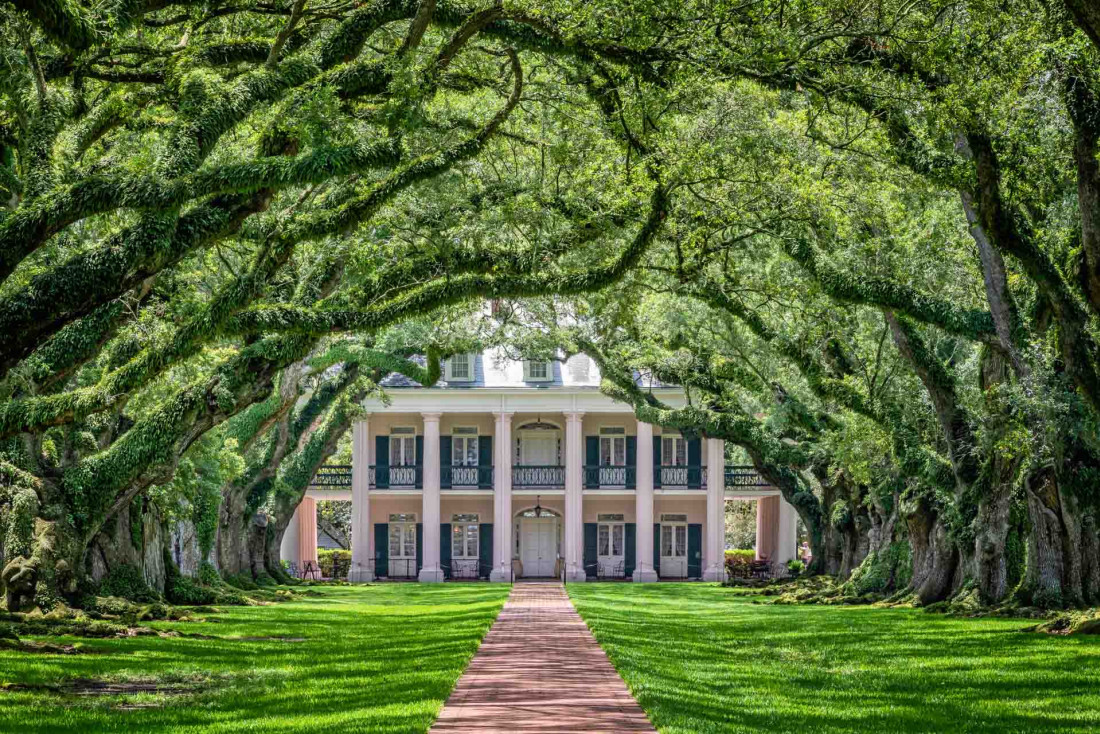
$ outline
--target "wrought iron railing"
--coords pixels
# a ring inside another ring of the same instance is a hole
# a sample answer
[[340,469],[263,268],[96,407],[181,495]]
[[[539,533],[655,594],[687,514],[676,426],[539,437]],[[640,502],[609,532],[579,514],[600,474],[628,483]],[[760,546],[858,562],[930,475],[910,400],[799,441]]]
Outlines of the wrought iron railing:
[[661,465],[659,469],[658,479],[660,487],[699,488],[705,487],[705,467],[698,465]]
[[636,466],[620,466],[602,465],[598,466],[586,465],[584,469],[584,487],[589,489],[608,488],[634,488],[636,484]]
[[444,567],[451,579],[460,579],[475,580],[479,578],[480,574],[480,563],[478,559],[452,559],[450,565]]
[[443,487],[458,488],[468,487],[493,488],[493,467],[489,465],[457,466],[444,465],[441,469],[441,483]]
[[513,488],[530,487],[564,487],[565,481],[565,467],[553,465],[515,465],[512,471],[512,482]]
[[[371,488],[413,488],[420,489],[423,485],[423,465],[412,465],[404,466],[392,465],[379,467],[373,466],[369,467],[369,479]],[[381,478],[385,480],[384,484],[378,485],[377,478]],[[382,473],[380,477],[380,469]]]
[[770,486],[769,482],[760,475],[752,465],[727,465],[725,468],[725,487],[766,487]]
[[319,487],[344,487],[351,486],[352,482],[352,465],[327,465],[319,468],[312,480],[310,486]]
[[387,563],[386,578],[395,579],[408,579],[417,578],[418,574],[417,562],[416,559],[398,559],[390,558]]

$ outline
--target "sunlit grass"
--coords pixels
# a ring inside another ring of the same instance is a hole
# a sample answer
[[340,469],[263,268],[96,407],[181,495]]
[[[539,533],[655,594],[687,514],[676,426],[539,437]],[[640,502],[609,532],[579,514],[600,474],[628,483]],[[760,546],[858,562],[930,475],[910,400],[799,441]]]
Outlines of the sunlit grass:
[[1100,731],[1100,637],[1057,637],[1019,632],[1027,623],[1019,620],[947,618],[914,610],[892,610],[861,607],[785,606],[758,604],[742,592],[711,584],[580,584],[568,586],[574,603],[654,724],[663,732],[975,732]]
[[[321,588],[320,595],[262,607],[221,607],[203,623],[153,623],[158,630],[213,637],[142,637],[103,640],[50,637],[50,642],[79,643],[86,652],[72,656],[0,651],[0,701],[0,732],[320,732],[426,732],[502,605],[510,588],[503,585],[457,585],[382,584],[366,587]],[[173,690],[169,695],[146,693],[105,696],[86,696],[18,686],[55,685],[82,679],[121,681],[152,681]]]

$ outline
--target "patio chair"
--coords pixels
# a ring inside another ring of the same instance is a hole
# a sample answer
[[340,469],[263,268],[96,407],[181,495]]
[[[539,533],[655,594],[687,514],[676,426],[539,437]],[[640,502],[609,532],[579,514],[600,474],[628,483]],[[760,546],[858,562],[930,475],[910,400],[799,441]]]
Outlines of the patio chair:
[[321,571],[314,561],[306,561],[306,562],[302,570],[301,577],[304,581],[308,577],[312,580],[321,580]]

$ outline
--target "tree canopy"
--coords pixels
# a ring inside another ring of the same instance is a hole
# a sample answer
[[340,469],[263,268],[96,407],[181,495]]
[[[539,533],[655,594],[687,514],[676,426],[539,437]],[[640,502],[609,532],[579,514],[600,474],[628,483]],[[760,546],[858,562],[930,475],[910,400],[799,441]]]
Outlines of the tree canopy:
[[[9,2],[0,9],[0,402],[0,517],[4,587],[9,608],[80,602],[98,568],[133,558],[113,527],[149,512],[187,524],[229,580],[281,578],[278,543],[314,472],[337,452],[361,402],[393,371],[430,385],[447,355],[493,343],[544,353],[585,351],[601,365],[605,392],[631,406],[639,419],[725,440],[744,454],[797,510],[814,550],[813,572],[837,574],[856,592],[895,592],[927,604],[972,591],[983,603],[1084,604],[1100,600],[1100,536],[1096,527],[1100,390],[1100,19],[1085,0],[875,0],[611,2],[469,2],[372,0]],[[637,370],[685,386],[689,406],[673,409],[636,385]],[[479,304],[489,298],[517,304],[512,318],[483,319]]]

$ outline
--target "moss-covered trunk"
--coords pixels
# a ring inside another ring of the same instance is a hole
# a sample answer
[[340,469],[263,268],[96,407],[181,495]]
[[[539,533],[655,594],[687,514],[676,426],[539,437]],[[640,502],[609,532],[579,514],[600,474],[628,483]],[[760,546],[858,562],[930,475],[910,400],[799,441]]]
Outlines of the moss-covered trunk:
[[947,528],[937,512],[924,500],[920,500],[906,518],[912,557],[912,577],[909,588],[924,605],[945,600],[955,588],[961,559],[957,546],[950,536]]

